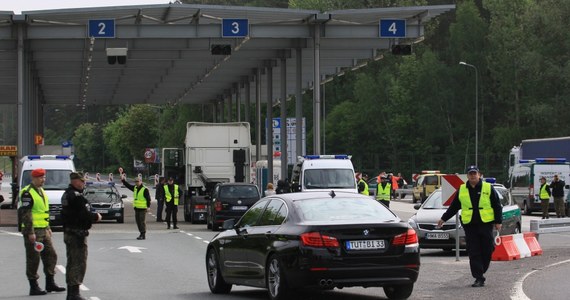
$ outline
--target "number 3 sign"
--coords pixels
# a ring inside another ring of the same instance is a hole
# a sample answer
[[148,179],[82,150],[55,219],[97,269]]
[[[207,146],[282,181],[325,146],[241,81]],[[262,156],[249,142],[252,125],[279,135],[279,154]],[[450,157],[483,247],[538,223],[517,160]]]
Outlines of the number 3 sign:
[[245,37],[249,35],[249,24],[248,19],[222,19],[222,37]]

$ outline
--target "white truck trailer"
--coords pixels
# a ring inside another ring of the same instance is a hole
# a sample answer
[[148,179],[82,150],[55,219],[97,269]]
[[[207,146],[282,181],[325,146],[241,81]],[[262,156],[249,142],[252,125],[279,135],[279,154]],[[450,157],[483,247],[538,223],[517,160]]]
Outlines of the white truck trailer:
[[251,141],[250,126],[248,122],[219,123],[188,122],[185,141],[184,158],[184,178],[185,188],[187,192],[184,203],[184,219],[193,223],[206,222],[207,207],[211,193],[217,183],[250,182]]

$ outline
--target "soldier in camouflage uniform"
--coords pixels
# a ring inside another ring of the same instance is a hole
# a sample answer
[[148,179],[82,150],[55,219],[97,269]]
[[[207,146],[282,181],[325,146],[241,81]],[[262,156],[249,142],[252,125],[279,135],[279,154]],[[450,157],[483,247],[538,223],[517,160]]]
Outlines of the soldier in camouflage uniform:
[[[34,169],[31,173],[31,183],[22,189],[19,196],[20,201],[18,211],[20,223],[26,251],[26,275],[29,281],[30,287],[29,295],[44,295],[48,292],[58,292],[65,291],[65,288],[59,286],[54,282],[55,268],[57,261],[57,255],[51,241],[52,232],[49,226],[49,201],[45,192],[42,187],[44,185],[46,172],[44,169]],[[37,280],[39,276],[37,273],[39,267],[40,257],[44,266],[44,272],[46,276],[46,290],[42,290],[39,286]],[[41,252],[35,251],[35,242],[43,243],[44,248]]]
[[79,287],[82,284],[86,269],[88,249],[87,244],[87,237],[93,221],[101,221],[101,215],[97,213],[91,213],[89,204],[83,193],[85,184],[83,175],[74,172],[69,175],[71,182],[62,197],[62,215],[64,230],[64,241],[66,245],[67,256],[66,279],[68,290],[67,300],[85,300],[80,294]]

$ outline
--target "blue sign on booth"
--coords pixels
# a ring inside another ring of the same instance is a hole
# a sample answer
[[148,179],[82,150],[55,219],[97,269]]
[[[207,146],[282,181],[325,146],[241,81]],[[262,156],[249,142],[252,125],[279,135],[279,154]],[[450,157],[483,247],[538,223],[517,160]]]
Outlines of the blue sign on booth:
[[402,38],[406,37],[406,20],[396,19],[381,19],[380,22],[380,37],[387,38]]
[[249,24],[248,19],[222,19],[222,37],[245,37],[249,35]]
[[103,19],[101,20],[89,20],[88,29],[89,37],[102,38],[115,38],[115,19]]

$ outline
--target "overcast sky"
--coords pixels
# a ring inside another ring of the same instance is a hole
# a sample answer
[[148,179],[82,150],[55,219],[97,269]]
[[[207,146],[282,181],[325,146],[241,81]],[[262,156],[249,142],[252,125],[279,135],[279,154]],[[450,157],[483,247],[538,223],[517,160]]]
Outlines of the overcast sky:
[[159,4],[167,4],[170,2],[174,2],[174,0],[1,0],[0,11],[12,11],[17,14],[19,14],[23,11],[43,10],[50,9],[76,8],[87,7],[123,6],[134,5]]

